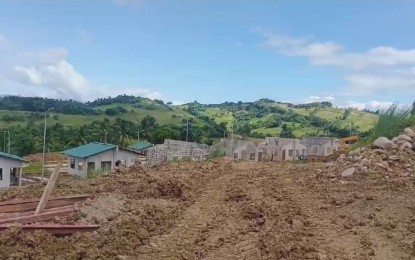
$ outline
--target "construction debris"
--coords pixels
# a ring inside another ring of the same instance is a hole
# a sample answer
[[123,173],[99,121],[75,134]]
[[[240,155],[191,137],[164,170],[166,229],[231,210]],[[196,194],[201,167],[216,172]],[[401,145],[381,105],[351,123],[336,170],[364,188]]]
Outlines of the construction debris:
[[413,128],[408,128],[404,131],[405,133],[393,138],[390,140],[385,137],[380,137],[374,141],[373,145],[370,147],[359,148],[341,156],[336,160],[334,164],[329,164],[324,167],[321,172],[322,174],[331,178],[333,173],[341,177],[362,176],[383,177],[387,178],[396,177],[407,177],[414,176],[415,172],[415,153],[412,148],[415,144],[415,136]]
[[33,232],[38,230],[42,230],[55,235],[68,235],[81,232],[89,232],[97,230],[99,227],[99,225],[79,225],[81,224],[73,225],[51,224],[38,224],[22,225],[0,224],[0,231],[5,230],[9,228],[16,228],[16,227],[22,230],[22,231],[26,231]]
[[42,213],[48,201],[54,187],[57,179],[59,175],[59,173],[61,166],[61,162],[59,162],[57,166],[54,170],[51,176],[48,181],[47,185],[36,209],[35,214],[36,215]]
[[[28,200],[11,200],[3,202],[0,202],[0,217],[2,213],[25,212],[35,211],[40,199],[30,199]],[[73,195],[62,197],[54,197],[49,200],[46,205],[44,209],[49,209],[72,205],[77,202],[81,202],[85,200],[91,196],[89,195],[84,194],[80,195]]]
[[30,231],[40,229],[55,234],[71,234],[78,231],[91,231],[96,230],[99,226],[89,226],[57,225],[39,224],[39,222],[43,222],[53,220],[57,218],[69,216],[77,211],[73,204],[89,197],[88,195],[78,195],[60,198],[53,198],[49,201],[50,196],[57,180],[60,171],[61,163],[59,162],[48,182],[40,199],[35,199],[19,201],[8,201],[0,203],[0,230],[3,230],[17,225],[15,224],[32,224],[28,225],[18,226],[25,231]]

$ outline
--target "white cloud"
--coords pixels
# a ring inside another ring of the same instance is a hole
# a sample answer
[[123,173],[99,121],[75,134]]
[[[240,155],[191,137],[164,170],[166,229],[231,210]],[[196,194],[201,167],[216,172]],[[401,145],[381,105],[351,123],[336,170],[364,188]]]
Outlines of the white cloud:
[[335,97],[333,96],[322,96],[316,95],[312,95],[307,98],[307,102],[315,102],[330,101],[334,101],[335,99]]
[[372,100],[373,101],[363,102],[351,101],[347,101],[337,104],[338,107],[343,108],[355,108],[359,110],[367,109],[373,111],[386,109],[393,105],[393,102],[386,101],[382,101]]
[[406,65],[415,65],[415,49],[404,50],[400,50],[387,46],[379,46],[360,53],[346,52],[343,46],[331,41],[322,42],[314,41],[312,37],[300,38],[296,38],[288,36],[270,33],[263,33],[266,40],[265,45],[274,49],[279,53],[292,56],[300,56],[308,58],[311,63],[317,65],[329,65],[355,69],[360,69],[370,67]]
[[10,94],[26,96],[37,96],[67,99],[73,99],[83,101],[92,100],[99,98],[124,94],[162,99],[163,97],[161,93],[150,88],[134,87],[126,87],[100,86],[91,82],[82,75],[68,60],[69,52],[64,48],[49,49],[38,51],[19,51],[9,54],[12,58],[7,60],[0,56],[0,65],[4,63],[4,66],[0,66],[0,74],[2,78],[2,82],[7,81],[7,86],[14,86],[12,91],[11,89],[2,90],[2,94]]
[[153,99],[164,99],[164,96],[158,91],[149,88],[133,87],[126,87],[128,88],[122,87],[117,87],[119,88],[113,87],[108,87],[106,88],[101,88],[99,95],[102,97],[114,96],[114,93],[130,95],[139,96],[148,98]]
[[[332,41],[321,42],[315,40],[312,36],[299,38],[267,32],[260,28],[258,31],[265,37],[265,45],[280,54],[289,56],[304,57],[313,65],[338,67],[344,70],[345,89],[339,91],[337,94],[356,96],[360,95],[385,94],[392,91],[401,95],[402,97],[415,94],[415,49],[410,49],[402,50],[388,46],[378,46],[363,52],[348,52],[345,47]],[[322,100],[317,98],[311,98],[311,100]]]
[[348,84],[345,94],[349,95],[366,94],[370,94],[375,92],[379,92],[383,91],[383,93],[391,91],[395,92],[399,90],[402,91],[408,91],[408,93],[414,93],[415,83],[415,77],[404,77],[397,75],[387,76],[372,74],[350,74],[352,75],[347,75],[345,79]]
[[185,102],[179,101],[172,101],[172,104],[176,106],[185,104]]

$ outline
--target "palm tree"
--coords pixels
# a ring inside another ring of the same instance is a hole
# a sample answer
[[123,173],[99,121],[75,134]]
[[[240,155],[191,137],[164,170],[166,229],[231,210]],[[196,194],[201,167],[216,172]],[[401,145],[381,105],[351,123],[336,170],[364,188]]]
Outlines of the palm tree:
[[140,128],[143,132],[143,137],[149,141],[152,141],[153,139],[153,135],[157,126],[157,122],[155,118],[151,116],[147,115],[141,120],[140,124]]
[[131,123],[131,122],[125,120],[120,118],[117,118],[116,120],[116,124],[119,136],[119,146],[121,147],[125,147],[128,145],[129,141],[132,137],[129,134]]

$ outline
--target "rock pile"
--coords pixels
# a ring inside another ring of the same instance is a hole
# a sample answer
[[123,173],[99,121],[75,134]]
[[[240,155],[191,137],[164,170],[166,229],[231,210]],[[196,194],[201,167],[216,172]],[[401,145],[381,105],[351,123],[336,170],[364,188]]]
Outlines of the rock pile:
[[406,128],[402,134],[389,140],[387,137],[380,137],[374,141],[372,147],[359,148],[337,158],[334,164],[329,164],[321,171],[330,178],[340,177],[343,178],[349,178],[353,176],[365,175],[380,176],[387,178],[392,177],[413,177],[415,173],[415,128]]

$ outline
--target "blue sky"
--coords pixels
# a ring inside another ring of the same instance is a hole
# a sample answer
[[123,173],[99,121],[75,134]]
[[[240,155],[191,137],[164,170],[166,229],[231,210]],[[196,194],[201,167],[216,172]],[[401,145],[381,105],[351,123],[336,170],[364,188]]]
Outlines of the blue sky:
[[0,94],[13,94],[84,100],[126,93],[181,103],[195,100],[205,103],[217,103],[227,101],[253,101],[263,97],[297,103],[328,100],[339,106],[353,106],[361,108],[376,108],[391,102],[410,103],[415,97],[415,1],[345,1],[197,0],[134,0],[44,1],[2,0],[0,4]]

